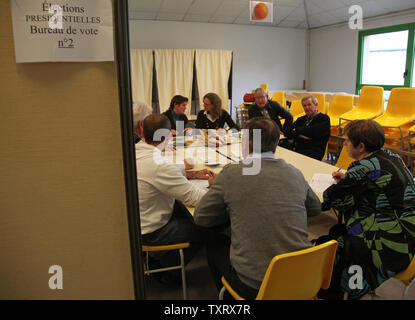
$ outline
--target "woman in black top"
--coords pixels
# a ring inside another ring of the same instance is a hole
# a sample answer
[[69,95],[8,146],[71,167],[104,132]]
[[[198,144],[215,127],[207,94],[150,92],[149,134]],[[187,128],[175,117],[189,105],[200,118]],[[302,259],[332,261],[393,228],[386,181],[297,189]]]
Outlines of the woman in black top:
[[217,129],[224,128],[225,124],[226,124],[231,128],[239,129],[235,123],[230,116],[229,113],[221,108],[221,99],[217,94],[213,93],[207,93],[203,98],[204,110],[201,110],[198,114],[196,122],[195,127],[199,129]]
[[173,135],[184,135],[184,133],[190,130],[187,115],[186,117],[185,112],[188,102],[188,98],[180,95],[176,95],[172,98],[169,109],[162,114],[167,116],[170,121],[171,125],[171,131]]

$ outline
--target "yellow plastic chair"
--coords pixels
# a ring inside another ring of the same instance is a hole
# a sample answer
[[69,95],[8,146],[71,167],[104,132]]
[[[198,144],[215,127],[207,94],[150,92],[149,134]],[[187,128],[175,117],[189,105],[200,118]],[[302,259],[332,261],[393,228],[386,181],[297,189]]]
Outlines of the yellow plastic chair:
[[262,83],[264,84],[260,84],[259,87],[265,89],[267,93],[267,96],[269,96],[268,84],[266,83]]
[[373,119],[383,114],[384,110],[383,88],[375,86],[363,86],[355,108],[341,115],[340,120],[348,120],[348,121],[360,119]]
[[321,93],[320,93],[314,92],[316,93],[310,93],[310,95],[315,97],[318,101],[318,110],[322,113],[327,114],[329,109],[329,103],[325,101],[325,94]]
[[280,105],[286,109],[287,107],[286,103],[286,99],[285,92],[283,91],[278,91],[273,93],[271,100],[274,101],[278,102]]
[[339,118],[345,113],[353,109],[353,101],[354,97],[350,95],[348,95],[336,94],[333,98],[328,114],[330,118],[331,126],[338,126],[339,124]]
[[347,170],[349,166],[352,162],[356,161],[355,159],[351,158],[348,154],[345,146],[343,146],[337,161],[336,164],[336,165],[338,168],[343,167],[344,170]]
[[[320,289],[327,289],[330,285],[335,256],[338,243],[334,239],[320,245],[295,252],[278,255],[273,258],[270,263],[266,272],[257,296],[255,300],[302,300],[317,299],[317,294]],[[244,300],[230,285],[223,276],[221,280],[224,285],[219,295],[219,299],[223,300],[223,296],[226,290],[237,300]]]
[[386,130],[387,139],[400,139],[401,145],[401,149],[404,150],[405,149],[403,128],[402,127],[415,120],[415,88],[393,88],[390,95],[387,106],[386,112],[382,115],[374,119],[383,127],[386,128],[396,128],[400,130]]
[[293,121],[294,121],[298,118],[305,115],[304,108],[302,107],[301,100],[293,100],[291,104],[290,111],[294,119]]
[[405,286],[405,288],[402,296],[402,300],[406,300],[406,296],[410,287],[415,281],[415,257],[414,257],[408,267],[408,268],[401,272],[395,275],[394,278],[395,278],[403,282]]
[[[149,274],[181,269],[182,280],[183,298],[185,300],[187,300],[187,293],[186,278],[185,271],[184,256],[183,249],[190,246],[190,242],[186,242],[182,243],[174,244],[170,245],[152,246],[142,245],[142,251],[146,253],[146,258],[145,269],[144,271],[145,275],[151,275]],[[169,251],[172,250],[179,250],[180,258],[180,265],[168,267],[157,269],[149,269],[149,262],[148,264],[149,256],[149,252],[164,251]]]

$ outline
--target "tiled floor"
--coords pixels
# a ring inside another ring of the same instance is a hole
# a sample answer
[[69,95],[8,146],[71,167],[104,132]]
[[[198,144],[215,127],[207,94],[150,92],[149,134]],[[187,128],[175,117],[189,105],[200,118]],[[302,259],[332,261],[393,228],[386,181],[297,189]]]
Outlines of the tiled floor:
[[[206,259],[205,251],[203,248],[186,267],[186,271],[188,292],[188,298],[195,300],[214,300],[218,298],[218,293],[212,281]],[[151,277],[146,277],[146,293],[147,299],[179,300],[183,298],[181,285],[165,285],[161,284]],[[313,239],[328,232],[329,228],[337,222],[337,218],[331,213],[322,213],[321,215],[309,219],[309,240]],[[384,283],[376,290],[376,294],[384,299],[393,300],[400,300],[402,296],[404,286],[399,280],[391,279]],[[407,299],[415,300],[415,283],[408,294]],[[366,296],[362,299],[372,299],[372,297]]]

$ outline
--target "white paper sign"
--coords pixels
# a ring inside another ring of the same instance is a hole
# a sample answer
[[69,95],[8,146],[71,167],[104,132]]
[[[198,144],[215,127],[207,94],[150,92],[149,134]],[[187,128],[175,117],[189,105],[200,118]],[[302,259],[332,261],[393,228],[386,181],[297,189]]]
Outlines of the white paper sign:
[[32,0],[10,0],[11,3],[16,63],[27,62],[88,61],[114,61],[113,36],[112,7],[111,0]]

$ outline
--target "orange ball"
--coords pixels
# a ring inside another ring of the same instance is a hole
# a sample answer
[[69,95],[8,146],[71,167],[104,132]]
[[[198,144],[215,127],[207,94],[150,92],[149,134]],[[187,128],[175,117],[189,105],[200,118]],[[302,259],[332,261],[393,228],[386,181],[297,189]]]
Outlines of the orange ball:
[[259,20],[261,20],[265,19],[268,15],[268,8],[266,4],[261,2],[259,3],[257,3],[254,8],[254,17]]

